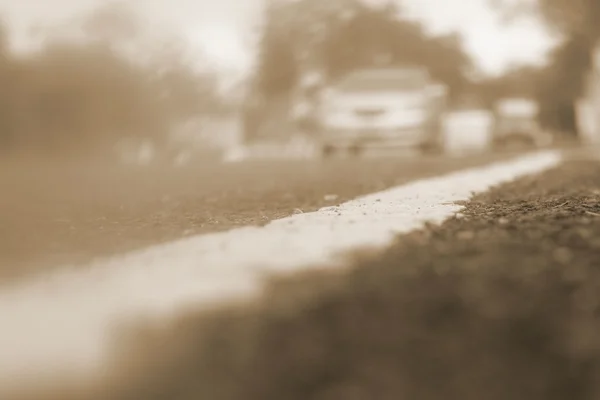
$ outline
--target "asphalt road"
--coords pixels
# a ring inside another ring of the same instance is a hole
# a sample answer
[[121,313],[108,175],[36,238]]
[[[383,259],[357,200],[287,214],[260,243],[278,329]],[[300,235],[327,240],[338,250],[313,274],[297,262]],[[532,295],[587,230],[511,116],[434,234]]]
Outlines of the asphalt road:
[[[353,266],[341,273],[318,270],[273,282],[265,296],[248,307],[187,314],[172,326],[131,332],[132,342],[125,341],[115,371],[125,371],[111,384],[98,390],[34,398],[138,400],[196,399],[202,397],[219,400],[256,399],[425,399],[558,400],[567,399],[596,400],[600,395],[600,367],[598,273],[600,251],[600,158],[578,153],[557,168],[496,187],[467,201],[462,213],[438,226],[432,225],[399,237],[384,254],[358,254]],[[177,170],[125,170],[121,167],[60,167],[4,173],[2,182],[13,194],[2,199],[15,210],[1,214],[22,231],[21,241],[29,240],[26,232],[42,222],[40,215],[90,215],[79,227],[79,233],[88,232],[88,241],[75,241],[56,225],[49,223],[37,243],[53,239],[65,252],[86,249],[86,257],[106,255],[190,234],[249,224],[258,224],[299,210],[307,211],[415,179],[492,161],[489,156],[477,159],[395,159],[337,160],[330,163],[300,162],[269,162]],[[57,267],[46,261],[31,269],[6,270],[7,279]],[[98,229],[97,216],[115,221],[112,230]],[[168,204],[174,205],[151,225],[144,213],[160,213]],[[190,219],[202,210],[215,218],[201,221]],[[27,251],[12,251],[13,260],[28,260]],[[47,247],[35,257],[42,259],[52,253]],[[18,216],[37,216],[17,225]],[[64,188],[53,196],[47,187]],[[120,241],[108,239],[120,232]],[[146,238],[136,232],[154,233]],[[160,197],[168,192],[171,201]]]
[[312,211],[324,206],[337,204],[360,195],[376,191],[422,177],[433,176],[507,157],[503,155],[486,155],[461,159],[388,157],[356,159],[312,160],[285,161],[281,160],[251,161],[238,164],[191,164],[182,168],[164,167],[136,167],[94,162],[4,162],[0,168],[0,281],[4,283],[36,273],[66,266],[84,264],[96,258],[110,256],[191,235],[228,229],[246,225],[257,225],[298,212]]
[[383,255],[361,257],[347,274],[317,272],[276,283],[258,309],[185,316],[172,330],[154,332],[143,347],[146,357],[127,365],[135,367],[111,398],[156,400],[209,398],[230,400],[247,399],[387,399],[594,400],[600,397],[600,317],[600,161],[572,161],[538,176],[526,177],[474,197],[461,214],[439,226],[430,226],[402,237]]

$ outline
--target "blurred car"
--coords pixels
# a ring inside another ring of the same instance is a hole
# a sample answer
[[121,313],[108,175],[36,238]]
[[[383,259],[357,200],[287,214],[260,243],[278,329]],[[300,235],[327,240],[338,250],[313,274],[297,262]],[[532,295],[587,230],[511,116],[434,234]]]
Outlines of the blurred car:
[[538,121],[539,107],[537,101],[527,98],[505,98],[498,101],[495,108],[495,123],[493,135],[493,144],[496,149],[517,149],[541,147],[547,146],[552,143],[552,136],[544,131],[540,126]]
[[444,147],[447,154],[458,156],[485,152],[489,150],[491,145],[494,125],[494,118],[493,114],[490,110],[483,107],[474,107],[470,109],[466,108],[455,109],[446,113],[443,122],[443,135],[445,143]]
[[324,155],[343,149],[359,154],[364,148],[379,147],[394,147],[413,148],[422,151],[434,151],[443,149],[443,141],[441,135],[441,118],[445,101],[445,87],[434,82],[424,68],[414,67],[401,67],[397,68],[373,68],[357,70],[343,77],[333,85],[327,88],[322,97],[318,115],[319,127],[318,139]]

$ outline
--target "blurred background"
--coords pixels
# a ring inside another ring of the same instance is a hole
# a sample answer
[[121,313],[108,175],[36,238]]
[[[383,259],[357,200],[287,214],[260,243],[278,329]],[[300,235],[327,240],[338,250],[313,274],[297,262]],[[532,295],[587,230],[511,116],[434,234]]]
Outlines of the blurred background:
[[[600,145],[600,6],[599,0],[147,0],[125,1],[79,0],[0,0],[0,294],[4,293],[16,281],[190,236],[252,225],[329,206],[418,179],[499,160],[509,154],[543,148],[577,147],[596,151]],[[290,357],[271,351],[269,331],[248,316],[215,316],[205,347],[193,332],[150,343],[151,351],[170,353],[168,345],[193,342],[192,351],[177,349],[168,362],[148,375],[154,364],[128,358],[125,369],[138,370],[141,395],[122,398],[161,399],[174,397],[151,391],[155,375],[159,386],[181,378],[194,399],[194,390],[205,386],[215,389],[210,399],[306,399],[301,390],[286,398],[274,389],[270,397],[259,390],[252,396],[230,383],[229,361],[251,385],[285,388],[285,362],[295,363],[294,326],[272,340],[291,346]],[[530,261],[531,247],[503,256],[499,246],[486,253],[491,240],[472,245],[494,262],[515,265]],[[256,343],[255,332],[267,360],[266,371],[236,364]],[[420,246],[432,238],[418,236],[413,247],[423,251],[405,256],[409,263],[426,254],[443,264],[447,255]],[[371,302],[368,294],[364,304],[376,304],[370,312],[397,325],[394,302],[387,308]],[[411,292],[414,298],[439,291],[408,283],[384,294]],[[286,313],[275,300],[264,318],[279,331],[277,317]],[[371,397],[344,391],[321,399],[362,399]],[[571,201],[561,186],[554,190],[563,194],[550,209],[560,209]],[[374,368],[367,375],[392,381],[396,374]],[[353,350],[367,324],[356,323],[357,337],[345,343]],[[512,212],[506,202],[494,209],[501,221]],[[425,313],[415,312],[424,331],[433,331]],[[585,166],[587,180],[579,185],[587,190],[596,170]],[[523,375],[518,356],[508,376]],[[33,371],[27,360],[5,360],[5,366],[13,363]],[[423,388],[430,388],[429,369],[423,368]],[[542,242],[542,230],[523,242]],[[132,339],[144,354],[143,334]],[[316,326],[331,319],[327,306]],[[343,317],[338,333],[352,332]],[[48,343],[69,341],[49,333]],[[521,300],[529,303],[529,287],[523,287]],[[299,329],[299,344],[312,337]],[[459,329],[454,331],[457,341],[468,341]],[[27,340],[32,332],[17,332],[16,338]],[[541,185],[535,199],[549,197]],[[205,381],[199,382],[193,368],[202,370]],[[544,317],[554,311],[540,302]],[[225,359],[221,370],[208,364]],[[561,368],[571,364],[551,358]],[[508,353],[500,346],[495,358]],[[462,266],[463,253],[453,262]],[[529,354],[518,346],[514,354]],[[542,358],[538,365],[555,365]],[[441,298],[456,296],[442,290]],[[406,304],[418,304],[408,295]],[[505,235],[515,238],[516,228]]]
[[[257,0],[209,2],[188,0],[123,2],[102,2],[90,0],[59,0],[41,5],[32,1],[1,0],[2,29],[0,35],[0,149],[2,157],[21,156],[100,158],[140,164],[163,161],[177,166],[195,159],[237,161],[253,156],[277,155],[310,157],[365,145],[414,147],[419,135],[429,137],[445,153],[460,153],[467,149],[489,150],[496,144],[541,145],[552,141],[543,132],[560,141],[596,141],[598,79],[593,64],[597,32],[594,21],[600,7],[590,0],[527,0],[375,1]],[[366,111],[357,109],[384,108],[388,118]],[[517,132],[521,135],[515,140],[497,139]],[[406,127],[412,128],[412,140],[407,139]]]

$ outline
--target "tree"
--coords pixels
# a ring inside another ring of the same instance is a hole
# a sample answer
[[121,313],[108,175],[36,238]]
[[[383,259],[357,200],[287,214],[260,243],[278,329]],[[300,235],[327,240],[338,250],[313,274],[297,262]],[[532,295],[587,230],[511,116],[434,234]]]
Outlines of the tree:
[[575,132],[574,103],[582,93],[584,77],[591,66],[591,52],[598,43],[600,36],[600,3],[596,0],[520,0],[507,2],[507,0],[491,0],[493,4],[506,14],[508,22],[523,15],[536,16],[542,19],[553,32],[561,37],[562,41],[550,56],[551,63],[543,74],[539,90],[541,106],[542,122],[547,126],[558,130]]
[[146,134],[159,123],[160,111],[154,101],[148,76],[109,49],[99,44],[98,45],[61,43],[56,42],[48,45],[41,51],[30,57],[22,67],[19,83],[19,91],[20,105],[30,117],[20,120],[20,130],[30,143],[39,146],[59,148],[65,147],[96,146],[111,142],[120,135],[139,135]]
[[8,149],[12,144],[14,140],[15,128],[16,123],[14,110],[15,106],[13,98],[16,92],[15,81],[15,72],[16,64],[12,58],[9,43],[9,38],[7,30],[1,18],[0,19],[0,111],[0,153]]
[[370,6],[359,0],[339,0],[326,2],[321,0],[301,0],[290,2],[273,0],[268,5],[261,39],[257,72],[258,88],[266,97],[291,91],[302,70],[313,68],[321,69],[329,79],[334,79],[355,68],[371,65],[379,58],[386,57],[393,64],[417,64],[426,66],[435,77],[450,85],[452,90],[458,90],[464,82],[464,71],[471,66],[471,61],[462,48],[462,44],[456,35],[434,38],[427,36],[420,25],[402,18],[402,11],[396,3],[391,1],[377,7]]
[[9,47],[7,30],[3,20],[0,17],[0,62],[6,62],[6,60],[9,55]]
[[566,38],[575,36],[594,41],[600,38],[600,27],[597,22],[600,18],[600,3],[595,0],[489,0],[494,7],[503,13],[507,21],[511,21],[524,15],[534,15],[541,18],[548,26],[552,30]]
[[547,74],[544,68],[529,66],[514,66],[501,76],[485,79],[475,85],[474,91],[479,95],[485,105],[489,107],[493,106],[495,102],[504,97],[511,97],[515,96],[528,98],[539,99],[543,96],[540,90],[547,78]]
[[181,42],[166,33],[154,32],[140,21],[123,3],[109,3],[94,11],[40,32],[46,35],[40,50],[18,59],[0,48],[0,81],[2,88],[0,95],[0,137],[4,142],[47,150],[102,150],[124,137],[141,137],[162,140],[181,124],[218,109],[217,79],[213,71],[199,71],[187,58]]
[[111,44],[115,44],[124,41],[129,42],[133,40],[141,34],[144,28],[137,16],[132,9],[128,7],[126,3],[114,1],[105,3],[84,18],[79,20],[79,27],[88,38],[94,38]]

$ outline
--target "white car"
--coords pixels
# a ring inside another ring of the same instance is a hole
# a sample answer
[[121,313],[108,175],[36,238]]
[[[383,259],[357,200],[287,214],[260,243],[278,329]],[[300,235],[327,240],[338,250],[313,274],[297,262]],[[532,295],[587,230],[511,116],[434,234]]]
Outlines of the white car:
[[426,70],[419,68],[373,68],[355,71],[347,75],[326,91],[322,99],[319,116],[319,132],[318,139],[325,155],[339,149],[349,150],[357,153],[367,147],[387,147],[394,146],[424,150],[439,149],[442,145],[440,124],[445,95],[445,88],[432,82]]
[[539,106],[537,102],[531,99],[514,97],[501,99],[496,105],[495,110],[495,118],[496,118],[493,141],[495,149],[503,149],[537,147],[549,146],[553,141],[552,136],[542,130],[538,122]]

